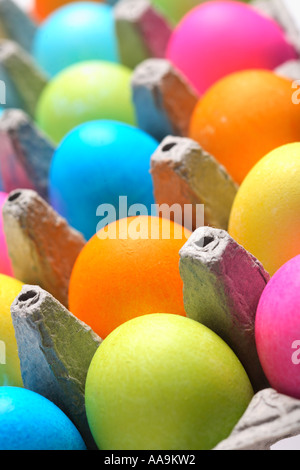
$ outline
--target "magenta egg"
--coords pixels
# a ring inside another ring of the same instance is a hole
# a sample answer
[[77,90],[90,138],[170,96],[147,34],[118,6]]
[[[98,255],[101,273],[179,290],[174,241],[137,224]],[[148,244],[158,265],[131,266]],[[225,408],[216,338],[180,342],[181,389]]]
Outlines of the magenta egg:
[[0,273],[3,274],[10,276],[13,276],[13,274],[11,262],[8,253],[7,245],[5,235],[3,228],[3,226],[2,209],[5,201],[8,196],[9,195],[3,192],[0,192]]
[[267,285],[261,297],[257,311],[255,327],[255,332],[258,355],[262,366],[270,385],[279,392],[300,399],[300,254],[289,261],[280,268],[271,279]]
[[262,14],[252,6],[235,1],[213,1],[204,3],[190,11],[182,20],[175,29],[170,39],[167,50],[167,58],[186,76],[197,91],[202,94],[217,81],[225,76],[240,70],[260,68],[271,70],[288,60],[297,58],[297,54],[294,48],[287,40],[283,31],[275,21]]

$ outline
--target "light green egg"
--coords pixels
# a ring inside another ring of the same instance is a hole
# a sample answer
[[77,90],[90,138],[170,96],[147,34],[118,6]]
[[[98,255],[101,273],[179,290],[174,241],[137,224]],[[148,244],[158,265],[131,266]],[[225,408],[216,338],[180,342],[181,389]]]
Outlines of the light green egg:
[[253,396],[253,390],[246,372],[236,356],[223,340],[210,330],[201,324],[188,318],[170,314],[153,314],[139,317],[129,321],[113,331],[98,348],[89,368],[86,384],[86,407],[89,424],[98,448],[104,450],[210,450],[219,442],[228,436],[243,414]]
[[130,83],[132,71],[126,67],[119,64],[97,61],[91,61],[70,66],[51,80],[42,93],[36,110],[36,120],[38,127],[48,135],[54,143],[58,144],[69,131],[85,122],[102,119],[106,119],[118,121],[133,125],[135,124],[135,115],[132,100]]

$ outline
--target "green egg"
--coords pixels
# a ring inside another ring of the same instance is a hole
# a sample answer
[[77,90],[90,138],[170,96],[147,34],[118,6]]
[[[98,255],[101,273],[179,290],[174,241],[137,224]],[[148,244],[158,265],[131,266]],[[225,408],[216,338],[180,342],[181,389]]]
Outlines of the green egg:
[[86,384],[86,407],[89,424],[98,448],[104,450],[208,450],[227,437],[242,416],[253,396],[253,390],[246,372],[236,356],[223,340],[210,330],[201,324],[188,318],[170,314],[154,314],[135,318],[117,328],[105,339],[96,352],[89,369]]
[[132,100],[130,83],[132,71],[126,67],[119,64],[97,61],[90,61],[71,66],[64,70],[49,82],[42,93],[36,110],[36,121],[39,128],[47,134],[54,143],[58,144],[69,131],[81,124],[90,121],[104,119],[118,121],[133,125],[135,124],[135,115]]

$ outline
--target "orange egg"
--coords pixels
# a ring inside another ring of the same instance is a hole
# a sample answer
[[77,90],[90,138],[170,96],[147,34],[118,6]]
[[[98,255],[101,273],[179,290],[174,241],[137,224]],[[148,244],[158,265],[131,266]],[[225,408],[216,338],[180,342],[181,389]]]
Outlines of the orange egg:
[[185,316],[183,297],[183,285],[179,272],[179,251],[187,240],[191,233],[178,224],[155,217],[138,216],[120,220],[111,224],[107,228],[100,231],[85,245],[74,266],[69,287],[69,308],[75,316],[86,323],[103,339],[118,326],[131,319],[143,315],[164,312]]
[[[52,12],[61,7],[69,3],[72,3],[76,1],[85,1],[83,0],[35,0],[34,12],[34,16],[35,16],[37,20],[42,21],[48,17]],[[100,0],[89,0],[92,1],[102,1]]]
[[252,167],[265,155],[277,147],[300,140],[300,106],[293,103],[292,98],[294,91],[290,80],[278,76],[272,72],[261,70],[248,70],[229,75],[212,86],[198,103],[191,118],[189,136],[196,141],[206,150],[212,154],[227,170],[238,184],[242,182]]

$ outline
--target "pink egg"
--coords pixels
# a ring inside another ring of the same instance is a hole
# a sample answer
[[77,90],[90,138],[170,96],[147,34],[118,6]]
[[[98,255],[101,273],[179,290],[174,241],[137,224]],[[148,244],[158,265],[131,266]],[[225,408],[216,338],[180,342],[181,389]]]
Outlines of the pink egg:
[[170,39],[166,54],[168,59],[186,76],[197,91],[202,94],[217,81],[225,76],[237,71],[256,68],[273,70],[274,68],[288,60],[297,58],[297,53],[290,43],[288,43],[283,32],[277,23],[259,12],[251,6],[235,1],[212,1],[204,3],[190,11],[183,19],[175,29]]
[[3,274],[10,276],[13,276],[13,272],[11,263],[10,259],[8,255],[8,251],[4,232],[3,227],[2,209],[5,201],[8,196],[9,195],[3,192],[0,192],[0,273]]
[[261,297],[257,311],[255,329],[255,333],[258,353],[261,364],[268,380],[271,386],[281,393],[300,399],[300,254],[289,261],[278,270],[268,283]]

